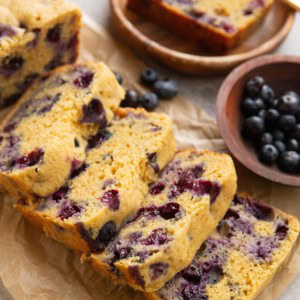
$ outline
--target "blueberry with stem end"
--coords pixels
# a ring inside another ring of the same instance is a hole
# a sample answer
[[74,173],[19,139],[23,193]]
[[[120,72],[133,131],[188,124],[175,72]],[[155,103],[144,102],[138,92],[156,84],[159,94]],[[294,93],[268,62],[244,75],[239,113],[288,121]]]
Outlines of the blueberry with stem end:
[[277,149],[274,145],[268,144],[262,147],[259,152],[259,157],[262,162],[266,164],[270,164],[275,161],[278,157],[279,153]]
[[142,98],[141,99],[141,103],[142,107],[143,107],[148,111],[153,111],[158,105],[158,97],[155,93],[149,92],[145,94],[144,94]]
[[283,114],[295,114],[300,111],[300,101],[299,97],[296,93],[292,92],[288,92],[284,94],[279,98],[277,108],[278,106],[278,111]]
[[148,86],[153,86],[156,81],[157,81],[159,76],[158,75],[157,71],[149,67],[145,69],[144,69],[141,74],[140,79],[142,83]]

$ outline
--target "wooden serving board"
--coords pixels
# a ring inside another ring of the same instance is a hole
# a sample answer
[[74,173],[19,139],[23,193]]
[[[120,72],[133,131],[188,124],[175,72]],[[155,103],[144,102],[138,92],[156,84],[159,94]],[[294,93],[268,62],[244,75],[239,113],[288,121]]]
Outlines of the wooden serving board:
[[239,46],[229,51],[226,55],[218,56],[214,56],[209,53],[204,51],[197,45],[172,34],[161,27],[142,18],[130,11],[126,8],[127,0],[110,0],[113,18],[122,36],[134,50],[141,55],[146,55],[152,57],[157,61],[173,69],[184,73],[206,75],[226,72],[245,61],[254,57],[271,52],[284,40],[290,31],[294,22],[295,12],[294,10],[281,1],[276,1],[264,21],[256,31],[244,42]]

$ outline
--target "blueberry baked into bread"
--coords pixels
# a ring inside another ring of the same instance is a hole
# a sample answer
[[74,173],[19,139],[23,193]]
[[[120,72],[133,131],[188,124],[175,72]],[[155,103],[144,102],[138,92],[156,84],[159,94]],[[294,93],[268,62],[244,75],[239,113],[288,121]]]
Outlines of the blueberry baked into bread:
[[[142,109],[118,109],[114,117],[105,128],[99,127],[97,131],[86,139],[79,139],[79,146],[85,154],[85,158],[69,160],[68,175],[66,179],[56,191],[46,197],[40,198],[34,203],[29,205],[24,201],[20,201],[16,206],[21,213],[44,231],[49,236],[65,244],[71,248],[86,253],[101,251],[106,244],[113,238],[119,229],[141,206],[148,189],[148,184],[154,180],[160,170],[173,158],[175,151],[175,140],[173,132],[173,124],[170,118],[164,114],[148,113]],[[78,114],[75,118],[66,114],[66,119],[79,120],[98,120],[93,110],[87,109],[87,114],[82,116]],[[77,103],[80,96],[72,99],[71,103]],[[53,169],[52,173],[57,174],[57,170]]]
[[158,179],[150,185],[148,194],[143,202],[143,206],[120,231],[115,238],[101,254],[95,254],[91,255],[91,261],[96,269],[112,278],[115,282],[127,283],[139,290],[151,292],[159,289],[177,273],[189,265],[201,244],[213,231],[226,212],[236,191],[236,175],[233,161],[228,155],[207,151],[198,152],[194,150],[186,150],[177,153],[173,161],[168,164],[161,173]]
[[215,52],[223,52],[233,47],[246,38],[256,26],[263,18],[269,10],[273,3],[273,0],[240,0],[236,1],[228,0],[128,0],[128,7],[143,16],[158,23],[177,34]]
[[44,73],[53,69],[58,66],[69,63],[74,63],[77,57],[79,49],[79,39],[78,37],[81,24],[81,12],[75,5],[66,0],[0,0],[0,102],[0,106],[6,106],[15,102],[30,85],[35,78]]
[[46,197],[52,194],[62,186],[76,169],[81,166],[87,155],[88,139],[95,135],[110,122],[113,117],[113,113],[118,107],[124,96],[124,91],[115,78],[114,74],[102,63],[87,63],[79,65],[70,65],[61,67],[41,78],[27,91],[14,108],[2,122],[0,132],[0,186],[16,198],[21,198],[28,203],[32,203],[39,197]]
[[223,220],[219,224],[216,230],[201,246],[190,265],[179,273],[162,288],[154,293],[145,293],[145,297],[150,300],[193,300],[197,299],[210,300],[220,299],[225,300],[254,300],[271,280],[290,255],[299,233],[299,221],[295,218],[265,204],[261,204],[243,196],[236,196],[233,201]]

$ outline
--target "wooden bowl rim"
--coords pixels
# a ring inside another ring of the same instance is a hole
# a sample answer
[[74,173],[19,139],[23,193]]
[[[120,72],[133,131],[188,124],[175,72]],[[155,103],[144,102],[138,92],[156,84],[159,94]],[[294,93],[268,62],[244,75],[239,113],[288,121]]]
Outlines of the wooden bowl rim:
[[138,30],[126,17],[120,5],[120,0],[110,0],[113,16],[118,20],[117,24],[119,28],[125,29],[127,33],[136,38],[140,44],[146,45],[148,50],[152,50],[157,55],[169,56],[171,60],[183,60],[190,63],[202,66],[204,65],[209,68],[209,65],[214,64],[214,69],[217,64],[223,69],[227,67],[234,66],[244,61],[269,52],[281,43],[290,31],[294,22],[295,16],[295,10],[290,9],[285,22],[280,31],[271,38],[263,43],[258,47],[243,53],[221,56],[204,56],[185,53],[170,49],[149,38]]
[[255,173],[262,177],[281,184],[300,187],[300,176],[286,174],[274,169],[272,169],[264,165],[257,159],[253,159],[249,160],[245,159],[245,153],[240,152],[238,143],[231,133],[228,120],[226,114],[226,107],[229,95],[236,82],[241,78],[251,71],[261,66],[279,63],[291,63],[300,64],[300,56],[280,55],[265,55],[246,62],[235,69],[229,74],[223,83],[218,93],[216,105],[217,111],[217,120],[219,129],[224,140],[230,151],[242,164]]

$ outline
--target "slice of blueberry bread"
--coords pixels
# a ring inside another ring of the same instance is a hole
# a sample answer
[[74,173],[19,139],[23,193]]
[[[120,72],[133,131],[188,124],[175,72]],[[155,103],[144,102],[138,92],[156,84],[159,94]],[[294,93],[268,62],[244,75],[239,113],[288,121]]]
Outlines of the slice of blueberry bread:
[[0,0],[0,103],[0,107],[9,105],[15,102],[30,85],[36,77],[61,65],[75,62],[79,49],[79,33],[81,25],[81,12],[74,4],[66,0],[16,0],[10,1],[4,0]]
[[144,291],[154,291],[160,288],[177,273],[189,265],[202,242],[211,234],[225,214],[236,191],[236,174],[233,162],[230,156],[209,151],[198,152],[194,150],[186,150],[176,154],[175,158],[161,173],[158,179],[149,186],[149,191],[141,209],[132,218],[120,231],[114,241],[110,243],[103,253],[92,255],[92,263],[96,268],[116,281],[129,284],[135,288]]
[[269,206],[261,204],[243,196],[236,196],[233,201],[223,220],[219,224],[216,230],[201,246],[190,265],[179,273],[162,288],[156,292],[145,294],[146,298],[150,300],[175,300],[216,299],[229,300],[233,299],[252,300],[257,297],[288,258],[297,239],[299,232],[299,223],[298,219]]
[[173,124],[170,118],[163,114],[148,113],[143,110],[119,109],[114,118],[107,127],[97,132],[88,139],[87,143],[79,141],[85,148],[86,156],[84,160],[73,159],[71,172],[68,178],[55,193],[39,200],[35,205],[27,205],[20,202],[17,206],[24,216],[40,227],[47,235],[66,244],[70,248],[86,253],[101,251],[106,244],[114,237],[121,226],[140,208],[148,188],[148,184],[153,181],[160,169],[164,167],[173,157],[175,152],[175,141],[173,131]]
[[104,128],[113,117],[113,113],[118,107],[120,102],[124,96],[124,91],[115,78],[114,74],[102,63],[88,63],[80,65],[70,65],[61,67],[38,80],[24,95],[17,105],[2,122],[0,133],[0,186],[17,198],[23,197],[27,202],[31,203],[38,197],[46,197],[53,193],[63,185],[77,166],[77,162],[85,161],[89,141],[99,130]]
[[227,0],[219,0],[215,1],[207,0],[128,0],[128,7],[138,13],[158,23],[184,38],[192,40],[209,49],[215,52],[223,52],[231,48],[245,39],[268,12],[274,1],[272,0],[241,0],[237,1]]

